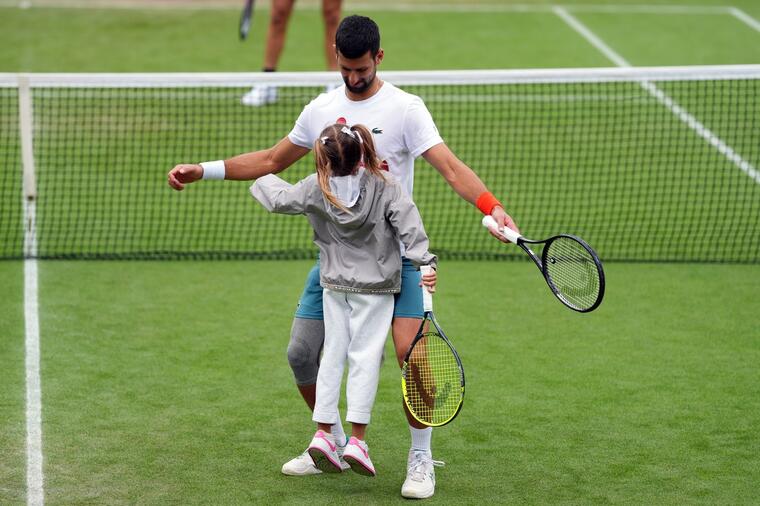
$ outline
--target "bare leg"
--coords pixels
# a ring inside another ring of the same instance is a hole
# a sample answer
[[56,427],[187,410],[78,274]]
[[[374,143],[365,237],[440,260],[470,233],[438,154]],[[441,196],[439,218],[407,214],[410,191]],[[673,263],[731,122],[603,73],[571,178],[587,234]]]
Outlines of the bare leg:
[[271,70],[275,70],[285,43],[288,22],[292,12],[295,0],[272,0],[269,25],[264,60],[264,69]]
[[340,21],[342,0],[323,0],[322,5],[322,13],[324,22],[325,30],[324,34],[325,38],[324,42],[325,54],[328,69],[333,70],[337,70],[335,42],[336,31]]
[[[408,350],[419,328],[421,319],[397,317],[393,319],[392,328],[392,333],[398,364],[401,366]],[[409,424],[413,427],[419,429],[423,429],[427,427],[415,419],[409,412],[406,404],[402,402],[405,414]]]
[[365,439],[367,424],[352,423],[352,436],[362,441]]
[[313,412],[315,404],[316,396],[316,384],[312,384],[308,385],[297,385],[299,391],[310,410]]

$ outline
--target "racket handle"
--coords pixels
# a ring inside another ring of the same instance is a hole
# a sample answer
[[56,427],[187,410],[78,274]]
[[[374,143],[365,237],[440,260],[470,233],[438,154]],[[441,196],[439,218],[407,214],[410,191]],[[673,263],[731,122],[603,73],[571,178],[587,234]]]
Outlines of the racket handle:
[[[422,287],[423,307],[424,312],[431,312],[433,307],[432,298],[432,293],[429,292],[427,287],[424,284]],[[424,275],[432,273],[434,269],[428,265],[420,265],[420,271],[422,275]]]
[[520,234],[505,226],[502,232],[498,230],[498,226],[494,218],[490,215],[483,216],[482,222],[483,226],[501,235],[511,242],[517,244],[518,239],[522,237]]

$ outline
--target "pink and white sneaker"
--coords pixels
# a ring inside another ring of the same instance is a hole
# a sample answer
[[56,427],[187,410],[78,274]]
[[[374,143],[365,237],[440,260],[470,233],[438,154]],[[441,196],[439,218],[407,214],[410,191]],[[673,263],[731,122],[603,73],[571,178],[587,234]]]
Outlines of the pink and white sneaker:
[[316,468],[325,473],[341,473],[342,469],[339,456],[337,452],[337,448],[333,436],[322,431],[318,430],[315,434],[311,442],[307,451],[313,461]]
[[368,454],[368,448],[365,442],[351,436],[346,446],[343,454],[343,458],[350,466],[353,471],[359,474],[372,477],[376,476],[376,471],[372,462]]

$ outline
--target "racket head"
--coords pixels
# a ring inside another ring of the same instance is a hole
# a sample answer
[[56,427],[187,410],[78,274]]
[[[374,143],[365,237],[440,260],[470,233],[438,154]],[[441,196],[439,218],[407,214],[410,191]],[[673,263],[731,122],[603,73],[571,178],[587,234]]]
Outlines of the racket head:
[[603,298],[605,286],[605,278],[602,264],[595,251],[584,241],[580,238],[572,235],[562,234],[551,238],[546,241],[541,256],[542,271],[547,282],[554,295],[565,305],[571,309],[583,313],[592,311],[599,306]]
[[239,24],[239,35],[241,40],[246,40],[247,37],[250,30],[252,14],[253,12],[253,0],[246,0],[241,16]]
[[418,334],[408,352],[402,366],[402,391],[405,402],[411,414],[422,424],[433,427],[442,426],[452,421],[460,412],[463,402],[465,387],[464,373],[461,361],[456,351],[435,322],[434,330],[424,331],[424,320]]

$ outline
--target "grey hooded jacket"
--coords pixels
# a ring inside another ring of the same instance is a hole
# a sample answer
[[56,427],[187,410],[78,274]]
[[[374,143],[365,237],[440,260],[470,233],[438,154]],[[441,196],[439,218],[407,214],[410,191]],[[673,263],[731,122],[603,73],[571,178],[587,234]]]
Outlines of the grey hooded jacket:
[[417,208],[400,185],[388,176],[384,180],[365,172],[360,179],[360,196],[348,213],[331,205],[324,197],[314,174],[292,185],[271,174],[257,179],[250,189],[251,193],[268,211],[283,214],[305,214],[314,230],[314,241],[320,251],[320,285],[333,290],[366,293],[399,293],[401,283],[401,258],[399,241],[405,245],[407,257],[416,265],[429,265],[436,267],[437,257],[428,251],[428,240]]

